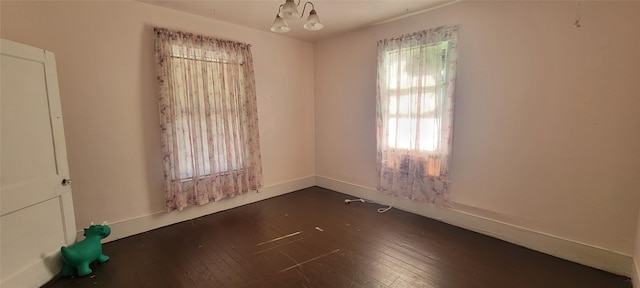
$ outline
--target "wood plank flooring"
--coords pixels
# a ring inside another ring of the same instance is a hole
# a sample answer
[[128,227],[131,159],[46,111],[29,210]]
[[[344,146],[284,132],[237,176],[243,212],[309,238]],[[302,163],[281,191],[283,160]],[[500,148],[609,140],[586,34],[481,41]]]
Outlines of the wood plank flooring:
[[630,279],[553,257],[473,232],[396,209],[392,209],[385,213],[377,213],[379,205],[359,202],[345,204],[344,200],[353,197],[317,187],[307,189],[107,243],[103,247],[103,252],[112,259],[105,263],[92,265],[93,273],[87,277],[55,279],[43,287],[317,287],[432,287],[436,288],[457,287],[525,287],[631,288]]

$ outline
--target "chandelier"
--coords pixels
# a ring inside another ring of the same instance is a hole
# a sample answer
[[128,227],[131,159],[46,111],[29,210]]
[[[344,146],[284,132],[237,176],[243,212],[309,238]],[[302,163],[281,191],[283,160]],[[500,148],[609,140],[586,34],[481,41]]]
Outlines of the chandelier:
[[300,4],[300,0],[298,0],[297,4],[292,0],[286,0],[285,4],[280,4],[278,13],[270,30],[277,33],[285,33],[290,31],[287,20],[292,20],[303,18],[308,4],[312,6],[307,19],[303,27],[308,30],[315,31],[323,29],[324,25],[320,21],[315,9],[313,2],[304,2],[303,9],[302,13],[299,13],[298,7]]

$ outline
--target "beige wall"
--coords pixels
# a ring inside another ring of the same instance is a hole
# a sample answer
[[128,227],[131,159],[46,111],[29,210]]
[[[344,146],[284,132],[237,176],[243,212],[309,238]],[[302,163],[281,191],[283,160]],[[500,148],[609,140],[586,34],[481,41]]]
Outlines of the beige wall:
[[375,189],[375,114],[376,40],[447,24],[458,24],[460,28],[453,152],[451,201],[472,213],[532,230],[630,255],[634,253],[635,226],[640,200],[637,190],[640,171],[640,90],[637,79],[640,74],[640,40],[638,36],[640,2],[582,2],[582,28],[574,28],[575,2],[481,2],[459,3],[399,21],[375,26],[318,43],[315,48],[316,170],[318,176]]
[[[165,210],[160,151],[159,123],[151,28],[155,25],[250,43],[254,57],[265,187],[315,175],[314,151],[313,67],[308,60],[313,58],[312,44],[188,14],[177,12],[135,1],[65,2],[15,2],[1,1],[1,37],[52,51],[56,55],[71,177],[73,178],[73,193],[78,229],[92,222],[116,222],[149,215]],[[247,197],[249,201],[263,195],[253,193]]]
[[633,257],[634,257],[635,265],[636,270],[634,271],[635,273],[632,278],[635,282],[634,283],[635,287],[640,287],[640,210],[639,212],[637,224],[635,247],[635,253]]
[[[639,195],[633,191],[640,168],[640,113],[640,87],[635,83],[640,71],[640,38],[634,37],[640,24],[640,4],[629,2],[582,2],[582,29],[574,28],[575,3],[501,2],[460,3],[396,22],[376,26],[313,45],[296,40],[136,2],[0,2],[0,37],[50,50],[56,53],[73,191],[78,227],[86,226],[90,221],[121,221],[164,211],[151,29],[155,25],[251,43],[254,55],[265,182],[267,186],[291,181],[316,174],[369,188],[375,188],[375,40],[454,22],[460,25],[460,40],[451,200],[476,214],[564,238],[633,255]],[[298,65],[314,57],[315,67]]]

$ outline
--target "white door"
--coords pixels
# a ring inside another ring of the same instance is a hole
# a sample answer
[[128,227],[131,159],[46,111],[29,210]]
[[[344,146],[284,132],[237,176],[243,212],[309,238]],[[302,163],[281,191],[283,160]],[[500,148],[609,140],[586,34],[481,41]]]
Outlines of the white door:
[[5,40],[0,38],[0,232],[0,286],[4,288],[15,287],[38,287],[51,279],[60,272],[60,247],[75,242],[76,231],[70,184],[62,182],[69,178],[62,118],[54,54],[48,51]]

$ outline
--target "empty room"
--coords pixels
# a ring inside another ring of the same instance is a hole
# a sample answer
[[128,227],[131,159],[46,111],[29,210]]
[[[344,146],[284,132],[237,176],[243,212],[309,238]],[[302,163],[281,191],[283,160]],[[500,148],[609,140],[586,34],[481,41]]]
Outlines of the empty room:
[[[1,1],[0,6],[1,98],[0,287],[594,287],[640,287],[640,44],[640,1],[371,1],[289,0],[239,1]],[[79,258],[72,256],[92,241],[93,252]]]

